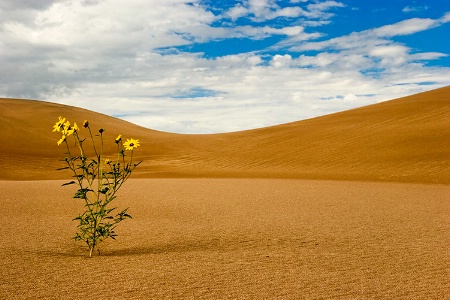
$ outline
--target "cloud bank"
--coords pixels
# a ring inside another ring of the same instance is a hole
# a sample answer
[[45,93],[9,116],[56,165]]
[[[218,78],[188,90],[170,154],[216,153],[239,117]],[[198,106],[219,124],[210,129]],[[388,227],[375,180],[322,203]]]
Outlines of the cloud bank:
[[[215,1],[155,0],[132,0],[120,3],[114,0],[8,1],[0,0],[0,96],[39,99],[82,107],[122,118],[143,126],[159,130],[184,133],[209,133],[233,131],[268,126],[326,114],[436,88],[450,83],[450,68],[446,66],[430,66],[428,62],[437,60],[449,54],[438,52],[424,52],[397,41],[396,37],[410,35],[443,26],[449,26],[450,12],[438,18],[407,18],[419,8],[405,7],[406,18],[399,22],[331,38],[320,28],[332,23],[341,10],[349,8],[344,2],[295,0],[290,1],[260,0],[237,1],[230,6],[214,6]],[[211,45],[224,45],[225,55],[208,54],[196,48]],[[238,48],[246,42],[259,46],[255,49]],[[233,54],[225,54],[227,45]]]

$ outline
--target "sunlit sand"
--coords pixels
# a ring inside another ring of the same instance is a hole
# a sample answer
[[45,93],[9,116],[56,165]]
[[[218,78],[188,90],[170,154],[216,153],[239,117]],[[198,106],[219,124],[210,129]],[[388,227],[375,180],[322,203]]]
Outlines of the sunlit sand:
[[[450,104],[450,87],[323,117],[265,128],[225,134],[184,135],[153,131],[113,118],[77,108],[42,102],[0,99],[0,138],[7,143],[0,158],[0,202],[0,299],[48,298],[53,299],[349,299],[447,299],[450,292],[450,259],[448,255],[450,224],[448,214],[450,206]],[[141,140],[141,146],[134,154],[144,161],[120,191],[116,205],[129,208],[133,219],[125,221],[118,229],[118,239],[100,245],[100,254],[89,260],[85,245],[70,239],[75,233],[74,217],[81,209],[82,203],[72,198],[74,187],[61,187],[70,174],[55,169],[62,166],[62,149],[55,144],[58,138],[50,130],[60,114],[80,123],[86,118],[94,128],[99,123],[114,140],[116,133]]]

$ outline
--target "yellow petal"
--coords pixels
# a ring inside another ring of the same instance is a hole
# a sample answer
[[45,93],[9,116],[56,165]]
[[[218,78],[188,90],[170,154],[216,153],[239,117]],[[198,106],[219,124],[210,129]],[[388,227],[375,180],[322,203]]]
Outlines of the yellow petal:
[[57,142],[58,146],[66,140],[66,136],[64,134],[61,139]]

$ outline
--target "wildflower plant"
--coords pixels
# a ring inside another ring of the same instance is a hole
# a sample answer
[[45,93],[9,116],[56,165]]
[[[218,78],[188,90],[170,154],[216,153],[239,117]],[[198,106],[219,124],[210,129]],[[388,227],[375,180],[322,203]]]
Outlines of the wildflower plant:
[[85,149],[86,138],[81,137],[80,130],[76,123],[72,124],[64,118],[60,117],[53,127],[53,131],[63,134],[56,144],[65,144],[67,149],[64,160],[67,166],[57,170],[69,169],[72,173],[74,180],[63,184],[63,186],[75,184],[79,187],[72,198],[84,200],[85,211],[73,219],[79,222],[77,226],[78,231],[74,237],[75,240],[87,242],[90,258],[99,243],[109,238],[114,239],[117,235],[115,231],[117,225],[122,221],[128,218],[132,218],[127,212],[128,208],[117,213],[117,207],[111,207],[111,203],[116,197],[117,192],[134,170],[141,162],[133,163],[133,151],[140,145],[138,139],[128,139],[123,144],[121,134],[113,141],[117,146],[117,156],[113,158],[105,158],[104,151],[104,129],[99,129],[97,135],[93,135],[88,121],[84,121],[83,127],[88,133],[88,140],[92,145],[91,153],[93,153],[93,158],[88,158]]

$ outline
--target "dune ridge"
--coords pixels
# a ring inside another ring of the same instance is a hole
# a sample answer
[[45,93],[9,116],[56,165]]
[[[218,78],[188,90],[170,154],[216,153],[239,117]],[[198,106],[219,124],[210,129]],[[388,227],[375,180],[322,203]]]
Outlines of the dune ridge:
[[0,139],[6,142],[0,161],[3,170],[0,176],[2,180],[66,179],[67,173],[54,170],[61,166],[62,149],[55,144],[59,136],[51,132],[52,126],[60,115],[81,124],[87,118],[94,129],[101,126],[105,129],[105,137],[113,139],[118,132],[126,137],[140,138],[141,146],[134,155],[145,162],[135,172],[135,177],[146,178],[188,177],[249,178],[288,178],[442,183],[450,183],[450,103],[450,86],[431,91],[346,111],[306,120],[258,129],[218,134],[176,134],[147,129],[113,117],[74,107],[34,100],[0,99]]

